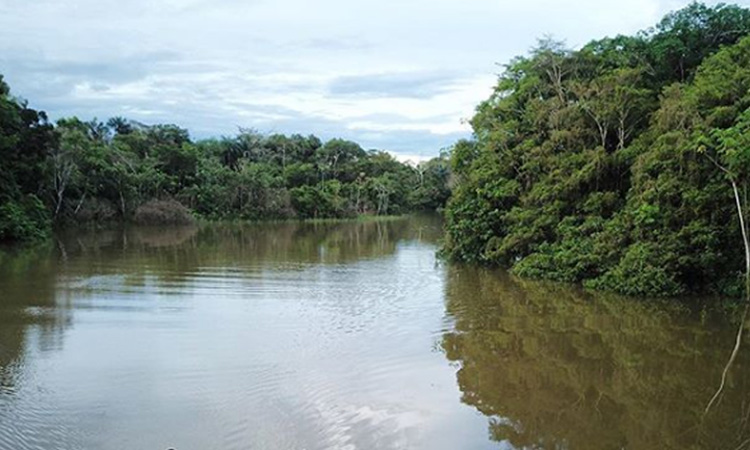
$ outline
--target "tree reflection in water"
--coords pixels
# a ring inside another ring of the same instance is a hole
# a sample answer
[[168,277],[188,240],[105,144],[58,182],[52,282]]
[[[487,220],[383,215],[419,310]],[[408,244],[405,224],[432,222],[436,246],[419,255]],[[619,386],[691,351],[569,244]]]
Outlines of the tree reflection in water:
[[68,310],[55,308],[59,303],[64,304],[67,299],[56,290],[55,275],[59,261],[53,257],[54,251],[50,244],[36,247],[0,251],[0,395],[18,389],[23,369],[26,362],[24,356],[26,351],[35,351],[42,352],[55,350],[61,346],[64,330],[71,324],[71,317]]
[[464,402],[489,417],[491,438],[520,448],[621,449],[673,449],[738,448],[750,435],[750,377],[747,348],[741,352],[730,375],[723,400],[704,419],[703,410],[715,390],[733,341],[734,326],[725,319],[669,303],[642,301],[589,293],[563,285],[520,281],[498,272],[462,267],[450,267],[446,287],[447,312],[454,319],[454,330],[443,335],[442,347],[448,359],[459,364],[457,378]]
[[242,223],[208,224],[203,226],[96,230],[72,230],[60,232],[50,243],[36,247],[0,249],[0,395],[22,389],[21,381],[33,371],[27,367],[35,358],[27,356],[31,352],[42,352],[62,348],[66,330],[73,322],[74,308],[72,296],[76,296],[80,308],[87,296],[96,296],[108,291],[143,287],[156,280],[176,286],[192,283],[200,271],[236,269],[246,275],[282,266],[286,270],[293,270],[316,264],[343,264],[393,255],[400,239],[436,241],[441,234],[440,223],[433,214],[402,219],[351,222],[252,224]]

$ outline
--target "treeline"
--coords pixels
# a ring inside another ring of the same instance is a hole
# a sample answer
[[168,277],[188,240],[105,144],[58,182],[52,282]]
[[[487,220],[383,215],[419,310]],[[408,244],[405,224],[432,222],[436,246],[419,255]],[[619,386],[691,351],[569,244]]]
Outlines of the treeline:
[[338,139],[323,142],[315,136],[265,134],[243,129],[234,137],[193,142],[187,130],[174,125],[145,125],[118,117],[103,122],[66,118],[52,124],[44,113],[29,108],[27,104],[14,98],[0,75],[0,241],[29,239],[46,234],[54,224],[118,221],[132,221],[152,224],[186,222],[192,218],[260,220],[269,219],[346,218],[363,214],[392,215],[417,210],[442,208],[449,196],[449,163],[446,155],[415,165],[401,163],[385,151],[366,151],[354,142]]
[[[741,293],[744,255],[736,205],[745,206],[750,189],[750,10],[735,6],[708,7],[697,3],[670,14],[652,29],[635,35],[596,40],[575,51],[547,39],[527,56],[517,58],[507,65],[491,97],[479,105],[472,121],[474,138],[456,143],[450,161],[458,182],[447,210],[447,254],[455,259],[505,266],[522,276],[583,283],[590,287],[637,295],[673,295],[702,292],[733,294]],[[737,186],[737,203],[732,185]]]

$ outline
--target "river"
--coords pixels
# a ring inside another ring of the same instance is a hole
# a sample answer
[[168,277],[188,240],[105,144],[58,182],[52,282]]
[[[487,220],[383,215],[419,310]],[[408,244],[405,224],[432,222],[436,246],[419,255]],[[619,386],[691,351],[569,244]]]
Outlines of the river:
[[558,284],[521,281],[501,271],[443,263],[435,257],[441,235],[440,220],[427,215],[394,220],[312,224],[218,224],[183,228],[64,232],[46,246],[0,251],[0,450],[52,449],[159,450],[311,449],[733,449],[750,444],[750,348],[742,348],[718,404],[704,415],[704,409],[716,389],[733,344],[737,325],[721,314],[677,302],[625,299]]

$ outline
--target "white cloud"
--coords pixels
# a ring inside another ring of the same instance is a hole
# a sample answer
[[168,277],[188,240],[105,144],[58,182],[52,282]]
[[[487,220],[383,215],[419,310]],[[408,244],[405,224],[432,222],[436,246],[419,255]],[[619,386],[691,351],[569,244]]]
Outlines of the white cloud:
[[139,120],[176,122],[191,129],[198,137],[232,133],[238,125],[283,132],[317,133],[325,138],[341,136],[359,140],[365,148],[380,147],[403,154],[432,155],[469,130],[462,120],[471,117],[476,104],[488,96],[501,63],[532,48],[537,38],[549,33],[575,47],[605,35],[633,32],[653,25],[665,12],[686,5],[688,0],[582,0],[574,3],[548,0],[352,0],[133,0],[126,2],[110,0],[31,1],[0,0],[0,69],[15,92],[54,117],[75,114],[83,117],[123,115]]

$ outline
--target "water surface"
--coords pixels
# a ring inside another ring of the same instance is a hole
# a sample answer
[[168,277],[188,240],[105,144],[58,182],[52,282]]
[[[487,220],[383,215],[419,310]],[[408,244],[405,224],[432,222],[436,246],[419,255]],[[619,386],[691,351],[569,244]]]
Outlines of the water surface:
[[443,264],[435,259],[441,224],[429,216],[382,222],[319,224],[218,225],[175,229],[142,229],[61,233],[50,247],[0,252],[0,449],[445,449],[535,448],[564,449],[735,448],[750,444],[750,378],[747,351],[741,352],[719,405],[704,417],[703,410],[717,385],[737,330],[726,318],[670,303],[655,303],[590,294],[569,286],[518,281],[499,271]]

